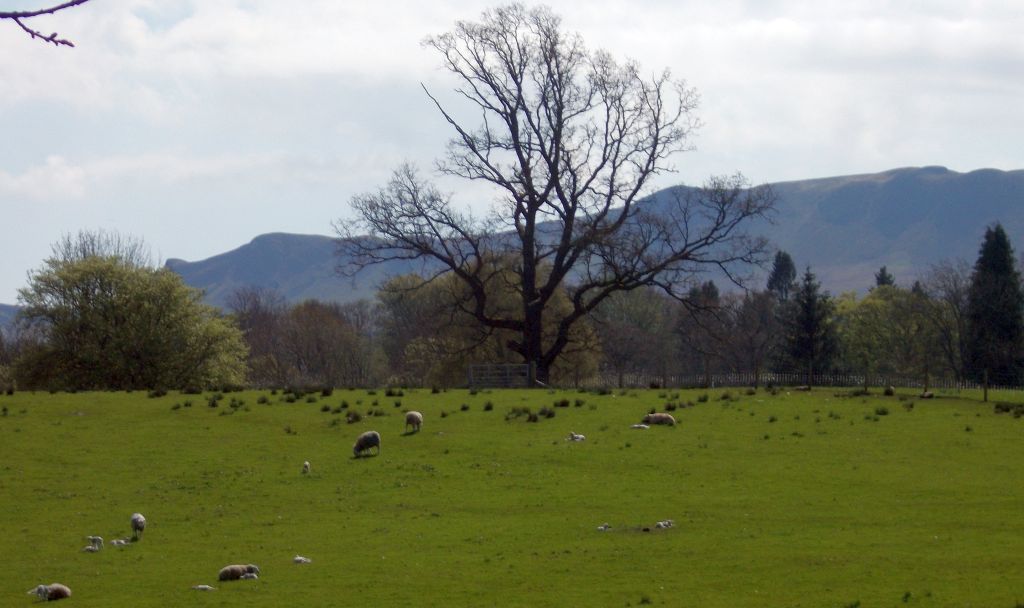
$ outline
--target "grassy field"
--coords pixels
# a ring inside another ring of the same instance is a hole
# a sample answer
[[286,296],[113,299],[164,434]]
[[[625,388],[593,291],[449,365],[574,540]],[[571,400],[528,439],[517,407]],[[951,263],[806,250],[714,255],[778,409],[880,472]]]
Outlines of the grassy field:
[[[406,391],[400,396],[347,390],[286,402],[284,395],[259,392],[228,393],[212,408],[204,395],[117,393],[0,395],[0,606],[29,605],[35,600],[25,592],[39,583],[62,582],[74,589],[69,605],[114,607],[167,606],[497,606],[888,607],[909,606],[1017,608],[1024,602],[1024,419],[994,412],[991,404],[946,397],[924,401],[908,395],[851,397],[828,390],[748,394],[735,388],[727,400],[722,391],[636,391],[610,394],[533,391]],[[679,405],[676,428],[629,429],[652,407],[661,410],[668,401]],[[257,563],[263,572],[257,581],[216,582],[217,570],[230,563]],[[381,456],[352,459],[354,437],[371,428],[383,436]],[[150,523],[141,541],[121,550],[109,540],[129,534],[129,515],[143,512]],[[426,420],[421,434],[403,435],[404,409],[419,409]],[[519,407],[549,408],[556,414],[533,423],[506,415]],[[106,537],[107,548],[97,554],[81,553],[87,534]],[[207,594],[189,589],[200,582],[220,588]],[[586,434],[585,442],[566,442],[569,431]],[[313,559],[309,566],[291,563],[297,553]],[[664,518],[676,521],[670,530],[652,528]],[[345,421],[352,409],[364,415],[360,422]],[[310,476],[299,473],[304,460],[313,463]]]

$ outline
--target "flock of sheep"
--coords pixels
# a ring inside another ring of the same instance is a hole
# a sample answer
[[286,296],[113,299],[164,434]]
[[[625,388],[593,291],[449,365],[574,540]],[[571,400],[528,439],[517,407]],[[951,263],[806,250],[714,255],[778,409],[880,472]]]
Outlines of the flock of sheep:
[[[243,580],[257,579],[260,572],[258,566],[251,564],[234,564],[223,567],[218,574],[218,581]],[[71,589],[63,584],[54,582],[48,585],[41,584],[27,593],[37,595],[41,601],[51,601],[71,597]],[[370,430],[358,436],[353,446],[353,456],[357,458],[375,448],[378,456],[381,448],[381,435],[376,431]],[[146,518],[140,513],[133,513],[130,518],[132,538],[114,539],[111,544],[115,546],[124,546],[131,542],[139,541],[146,526]],[[667,413],[651,413],[645,415],[641,424],[633,424],[632,428],[645,429],[652,425],[663,425],[674,426],[676,422],[673,416]],[[423,423],[423,414],[417,411],[408,411],[405,416],[405,431],[419,432]],[[99,536],[86,536],[89,543],[82,551],[87,552],[97,552],[103,548],[104,540]],[[565,440],[575,442],[583,442],[587,437],[571,431]],[[202,591],[213,591],[216,587],[205,584],[192,585],[192,589]],[[312,563],[310,559],[297,554],[293,559],[293,563],[302,564]],[[675,524],[671,519],[656,523],[658,528],[667,528]],[[301,472],[306,475],[312,471],[310,461],[304,461]],[[607,530],[611,528],[607,523],[598,530]]]

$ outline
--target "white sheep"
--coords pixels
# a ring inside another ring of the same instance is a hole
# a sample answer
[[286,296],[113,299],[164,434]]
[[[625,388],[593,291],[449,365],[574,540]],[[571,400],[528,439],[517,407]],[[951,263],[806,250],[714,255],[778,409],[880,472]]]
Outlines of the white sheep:
[[578,442],[585,441],[586,437],[584,435],[575,433],[571,431],[567,438],[567,441]]
[[115,539],[111,541],[112,546],[117,546],[121,547],[126,546],[130,544],[130,538],[126,537],[121,539]]
[[646,424],[655,424],[673,426],[677,423],[671,414],[665,413],[651,413],[644,416],[642,422]]
[[311,470],[311,466],[309,461],[304,461],[302,469],[302,474],[309,474]]
[[293,562],[297,564],[306,564],[313,563],[311,559],[300,555],[296,555],[293,559]]
[[90,545],[97,547],[97,549],[102,549],[104,545],[104,539],[99,536],[88,536],[85,538],[89,541]]
[[258,567],[252,564],[244,565],[235,564],[226,566],[219,571],[218,580],[222,581],[231,580],[237,580],[245,578],[255,578],[246,575],[257,575],[260,571]]
[[640,423],[642,424],[634,424],[629,428],[644,430],[649,429],[649,425]]
[[130,520],[130,524],[132,532],[132,540],[139,540],[146,526],[146,518],[140,513],[132,513]]
[[52,601],[67,598],[71,596],[71,590],[65,585],[58,583],[52,583],[48,585],[39,584],[35,589],[28,591],[28,594],[34,594],[44,601]]
[[611,527],[609,523],[605,523],[602,525],[597,527],[597,530],[602,531],[607,531],[611,529]]
[[354,457],[359,457],[362,452],[366,452],[373,447],[377,447],[377,454],[380,455],[380,450],[381,438],[379,433],[375,431],[367,431],[360,435],[357,439],[353,447],[353,451]]
[[249,572],[245,573],[240,576],[240,580],[254,580],[258,579],[258,574],[252,572]]
[[192,590],[209,591],[216,590],[216,588],[206,584],[200,584],[192,586]]
[[666,529],[670,528],[674,526],[674,520],[669,519],[662,521],[658,521],[655,526],[656,528],[661,529]]
[[409,427],[412,426],[414,432],[419,432],[423,421],[423,415],[417,411],[410,411],[406,413],[405,420],[405,426],[407,433]]
[[100,549],[98,546],[90,544],[83,547],[81,551],[83,552],[87,552],[94,553],[98,552]]

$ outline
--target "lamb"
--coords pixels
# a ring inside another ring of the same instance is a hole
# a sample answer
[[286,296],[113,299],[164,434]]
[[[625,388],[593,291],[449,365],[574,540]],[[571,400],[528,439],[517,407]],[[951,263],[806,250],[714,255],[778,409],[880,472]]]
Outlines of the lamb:
[[209,591],[216,590],[216,588],[206,584],[200,584],[192,586],[192,590]]
[[238,580],[246,578],[255,578],[255,576],[246,576],[249,575],[258,575],[260,571],[258,567],[252,564],[242,565],[235,564],[226,566],[219,571],[218,580],[222,581],[233,580]]
[[380,455],[380,449],[381,439],[379,433],[375,431],[367,431],[360,435],[357,439],[353,447],[354,457],[358,458],[360,454],[367,451],[373,447],[377,447],[377,454]]
[[580,442],[585,441],[586,437],[584,435],[575,433],[571,431],[568,437],[567,436],[567,441]]
[[133,513],[130,518],[130,522],[132,533],[133,542],[139,540],[146,526],[146,518],[140,513]]
[[49,601],[67,598],[71,596],[71,590],[65,585],[58,583],[52,583],[48,585],[39,584],[35,589],[28,591],[28,594],[34,594],[44,601]]
[[674,426],[676,422],[673,416],[667,413],[652,413],[644,416],[643,423],[648,424],[656,424]]
[[670,528],[674,526],[674,520],[669,519],[662,521],[658,521],[655,526],[655,528],[662,529],[666,529]]
[[649,425],[645,424],[634,424],[629,428],[644,430],[649,429]]
[[419,432],[423,421],[423,415],[417,411],[410,411],[406,413],[405,422],[406,432],[409,426],[413,426],[413,432]]
[[101,549],[96,545],[91,544],[84,547],[83,547],[81,551],[83,552],[87,552],[94,553],[99,551]]
[[254,573],[246,573],[241,575],[240,580],[253,580],[258,579],[258,574]]
[[302,473],[305,474],[309,474],[311,469],[311,466],[309,461],[304,461],[302,469]]
[[115,539],[111,541],[112,546],[126,546],[131,543],[130,538],[126,537],[121,539]]
[[91,546],[95,546],[98,550],[103,548],[104,544],[104,539],[99,536],[87,536],[86,538],[89,542]]
[[297,564],[306,564],[313,563],[311,559],[300,555],[296,555],[293,559],[293,562]]

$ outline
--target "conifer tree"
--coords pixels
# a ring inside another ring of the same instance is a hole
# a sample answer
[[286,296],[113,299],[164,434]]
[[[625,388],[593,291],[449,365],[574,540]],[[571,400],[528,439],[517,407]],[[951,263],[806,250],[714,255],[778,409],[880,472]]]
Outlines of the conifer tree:
[[766,288],[776,296],[779,301],[786,301],[794,288],[797,274],[794,263],[791,257],[787,252],[781,250],[776,253],[773,264],[772,270],[767,282]]
[[822,292],[820,285],[808,266],[802,280],[793,293],[792,301],[787,302],[783,311],[784,340],[786,353],[791,363],[806,371],[806,382],[809,387],[812,383],[814,374],[828,369],[837,351],[838,343],[833,317],[834,305],[827,292]]

